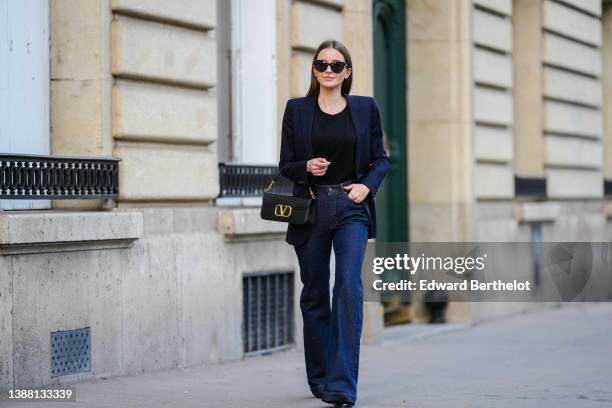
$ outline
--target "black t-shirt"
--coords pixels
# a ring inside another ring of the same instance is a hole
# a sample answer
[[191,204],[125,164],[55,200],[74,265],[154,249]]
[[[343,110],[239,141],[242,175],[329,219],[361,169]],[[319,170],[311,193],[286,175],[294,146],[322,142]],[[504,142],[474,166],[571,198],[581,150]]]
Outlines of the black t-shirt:
[[322,157],[331,162],[328,167],[326,173],[322,176],[312,176],[311,179],[317,184],[337,184],[345,181],[354,180],[355,176],[355,132],[350,113],[348,102],[342,111],[336,114],[329,114],[322,111],[317,100],[315,100],[315,112],[313,120],[312,139],[312,145],[314,157]]

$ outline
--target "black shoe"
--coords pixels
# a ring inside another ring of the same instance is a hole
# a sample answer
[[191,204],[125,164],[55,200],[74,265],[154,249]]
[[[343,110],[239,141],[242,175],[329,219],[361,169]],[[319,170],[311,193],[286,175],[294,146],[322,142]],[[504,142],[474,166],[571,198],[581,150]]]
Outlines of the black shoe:
[[352,408],[353,406],[353,404],[347,403],[335,403],[334,406],[334,408]]

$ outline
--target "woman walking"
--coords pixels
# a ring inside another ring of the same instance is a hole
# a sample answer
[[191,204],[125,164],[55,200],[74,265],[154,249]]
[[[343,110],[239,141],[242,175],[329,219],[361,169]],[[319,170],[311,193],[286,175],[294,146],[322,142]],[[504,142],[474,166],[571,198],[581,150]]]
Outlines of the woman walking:
[[[310,87],[305,97],[291,99],[287,102],[282,123],[282,138],[279,166],[281,174],[294,182],[293,196],[310,197],[309,185],[315,194],[316,210],[316,222],[312,226],[289,224],[285,241],[294,246],[300,268],[300,276],[303,286],[299,302],[304,324],[304,346],[307,380],[313,395],[338,407],[351,407],[356,403],[360,344],[363,316],[363,292],[360,272],[367,240],[375,237],[376,225],[375,195],[389,168],[389,160],[384,150],[380,114],[373,97],[349,95],[352,82],[352,64],[348,49],[338,41],[329,40],[322,43],[313,56]],[[331,248],[335,254],[335,279],[331,309],[329,289]]]

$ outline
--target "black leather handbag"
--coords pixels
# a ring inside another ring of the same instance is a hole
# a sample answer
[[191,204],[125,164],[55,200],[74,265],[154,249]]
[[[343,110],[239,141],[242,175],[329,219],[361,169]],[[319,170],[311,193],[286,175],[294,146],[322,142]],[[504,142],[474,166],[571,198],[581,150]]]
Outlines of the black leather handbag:
[[312,198],[305,198],[273,193],[271,191],[273,184],[280,175],[280,172],[269,184],[264,190],[260,214],[262,219],[274,221],[287,222],[292,224],[307,225],[314,225],[316,218],[316,198],[310,186],[308,186]]

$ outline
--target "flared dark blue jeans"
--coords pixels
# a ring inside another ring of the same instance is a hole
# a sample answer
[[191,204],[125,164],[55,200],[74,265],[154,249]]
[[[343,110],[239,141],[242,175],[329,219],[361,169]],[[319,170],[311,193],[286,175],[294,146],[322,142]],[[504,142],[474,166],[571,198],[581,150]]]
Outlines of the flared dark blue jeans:
[[[300,298],[300,307],[303,318],[303,335],[307,380],[312,392],[326,402],[345,402],[356,404],[360,343],[363,319],[363,293],[361,277],[361,268],[368,237],[370,221],[367,200],[357,204],[349,198],[343,187],[351,182],[332,185],[318,185],[316,191],[316,221],[306,242],[294,247],[298,258],[303,286]],[[330,255],[333,246],[335,257],[335,276],[331,309],[329,288],[330,272]]]

